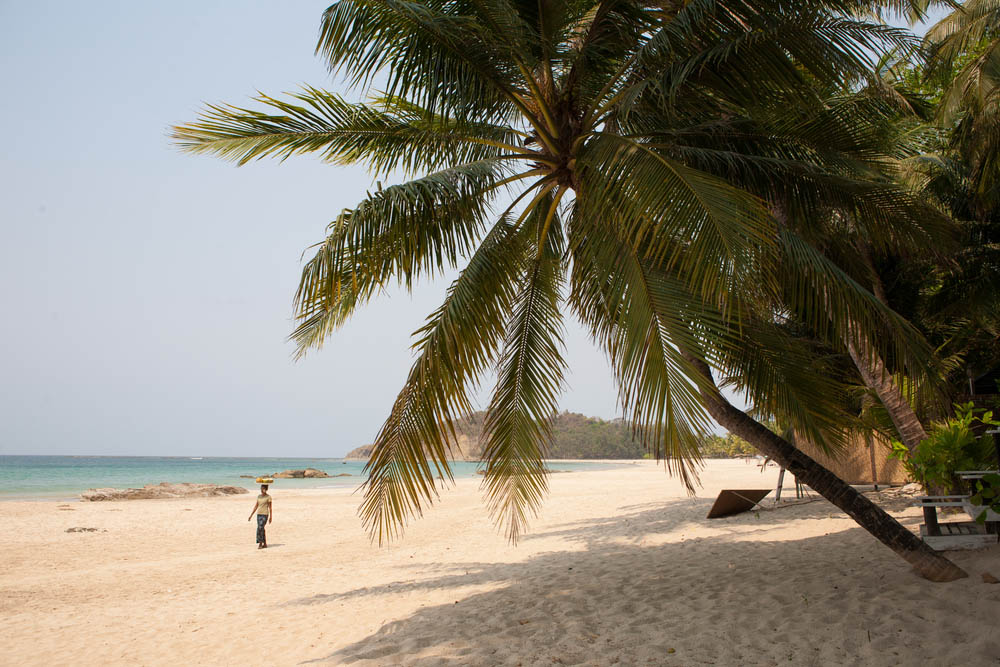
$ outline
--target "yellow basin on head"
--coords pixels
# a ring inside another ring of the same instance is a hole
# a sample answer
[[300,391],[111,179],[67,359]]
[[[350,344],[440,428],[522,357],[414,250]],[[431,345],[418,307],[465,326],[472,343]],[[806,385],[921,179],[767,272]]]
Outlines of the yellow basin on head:
[[258,477],[255,481],[260,484],[271,484],[274,482],[274,478]]

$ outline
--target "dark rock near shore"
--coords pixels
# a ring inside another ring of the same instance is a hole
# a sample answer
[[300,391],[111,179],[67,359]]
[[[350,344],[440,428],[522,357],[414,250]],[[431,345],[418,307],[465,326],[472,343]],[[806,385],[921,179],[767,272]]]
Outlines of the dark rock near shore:
[[287,470],[282,472],[275,473],[271,476],[274,478],[324,478],[331,477],[326,472],[313,468],[308,468],[304,469]]

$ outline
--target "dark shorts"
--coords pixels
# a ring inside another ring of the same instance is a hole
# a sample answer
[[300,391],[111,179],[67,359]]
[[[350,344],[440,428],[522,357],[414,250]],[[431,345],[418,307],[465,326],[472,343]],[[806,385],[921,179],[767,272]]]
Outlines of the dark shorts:
[[257,520],[256,543],[261,544],[266,542],[265,530],[265,526],[270,516],[261,514],[257,514]]

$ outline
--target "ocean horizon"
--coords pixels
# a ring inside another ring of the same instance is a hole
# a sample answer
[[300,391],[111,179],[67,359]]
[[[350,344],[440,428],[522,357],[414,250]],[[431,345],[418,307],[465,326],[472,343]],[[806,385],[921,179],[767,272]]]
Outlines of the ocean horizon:
[[[276,479],[274,488],[350,488],[359,486],[365,480],[364,467],[367,461],[351,460],[335,457],[312,458],[300,457],[229,457],[62,455],[0,455],[0,500],[77,500],[82,492],[92,488],[135,488],[162,482],[179,483],[183,482],[240,486],[250,489],[258,487],[253,478],[290,469],[317,468],[329,474],[329,478],[301,479]],[[601,469],[617,465],[613,460],[601,460],[592,462],[559,462],[558,470]],[[475,477],[479,462],[455,461],[450,464],[455,479]]]

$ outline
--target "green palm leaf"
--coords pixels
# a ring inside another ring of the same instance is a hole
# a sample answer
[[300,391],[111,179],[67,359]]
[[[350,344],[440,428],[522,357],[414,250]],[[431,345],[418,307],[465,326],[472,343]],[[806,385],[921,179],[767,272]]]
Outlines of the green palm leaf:
[[347,103],[337,94],[309,87],[291,96],[295,103],[259,94],[254,100],[273,110],[269,113],[232,106],[209,105],[199,121],[176,127],[171,136],[180,147],[189,152],[214,155],[241,165],[254,160],[273,156],[283,160],[292,155],[319,152],[323,160],[336,164],[362,163],[379,174],[399,169],[410,172],[491,158],[501,154],[503,145],[517,141],[517,134],[505,128],[482,122],[464,123],[426,111],[414,105],[404,105],[390,98],[377,98],[374,105]]
[[832,261],[794,232],[784,229],[780,236],[784,251],[785,270],[784,301],[798,320],[804,322],[824,340],[841,348],[849,342],[859,348],[894,358],[910,377],[927,382],[933,380],[934,374],[928,363],[934,356],[926,341],[909,322],[880,302]]
[[[518,70],[510,58],[512,51],[510,44],[487,30],[472,16],[449,12],[440,4],[400,0],[339,0],[324,13],[317,52],[323,55],[333,72],[346,71],[352,84],[365,86],[377,72],[389,69],[388,91],[390,96],[398,96],[458,118],[474,118],[491,122],[506,119],[518,105],[518,97],[525,92],[519,87],[511,84],[511,76]],[[407,62],[407,67],[388,67],[396,62]]]
[[591,224],[582,215],[576,215],[572,229],[573,269],[570,303],[595,340],[607,353],[619,385],[619,397],[626,418],[645,447],[654,453],[692,489],[696,479],[694,468],[700,459],[697,445],[710,430],[711,421],[700,402],[698,379],[676,348],[678,340],[694,347],[700,343],[687,326],[693,320],[711,312],[699,304],[687,310],[682,304],[695,302],[676,298],[689,293],[677,283],[658,279],[631,245]]
[[453,419],[470,411],[467,389],[491,363],[503,339],[505,317],[515,301],[514,287],[523,270],[522,260],[528,246],[524,235],[506,219],[502,219],[495,226],[450,288],[445,302],[415,334],[418,356],[386,422],[375,440],[372,456],[364,469],[368,473],[361,515],[366,526],[379,543],[401,531],[407,519],[422,512],[424,504],[432,500],[435,494],[435,477],[445,475],[450,479],[449,452],[454,435],[451,425]]
[[485,160],[457,166],[399,185],[377,190],[354,209],[346,211],[331,225],[331,233],[304,267],[295,300],[295,313],[301,324],[292,335],[301,356],[308,347],[319,347],[324,336],[345,322],[356,306],[364,303],[394,278],[409,287],[423,274],[434,275],[443,269],[453,267],[474,248],[483,230],[483,221],[496,188],[507,169],[496,161]]
[[[536,510],[546,489],[545,453],[551,440],[551,421],[557,410],[565,363],[562,356],[563,332],[559,303],[564,267],[562,262],[563,242],[560,220],[548,216],[558,202],[550,195],[537,205],[525,221],[525,228],[542,244],[528,264],[507,324],[503,352],[499,361],[497,384],[484,420],[483,434],[485,467],[483,484],[491,514],[502,524],[509,539],[515,543],[525,529],[529,513]],[[545,228],[548,219],[548,229],[541,239],[537,238]]]
[[618,224],[631,244],[644,249],[644,257],[658,266],[677,267],[680,272],[691,278],[693,288],[703,295],[714,295],[722,308],[726,295],[739,289],[739,285],[752,283],[767,291],[776,255],[774,222],[761,200],[719,178],[690,168],[631,138],[602,134],[581,151],[577,161],[585,169],[581,178],[582,199],[597,210],[588,213]]

